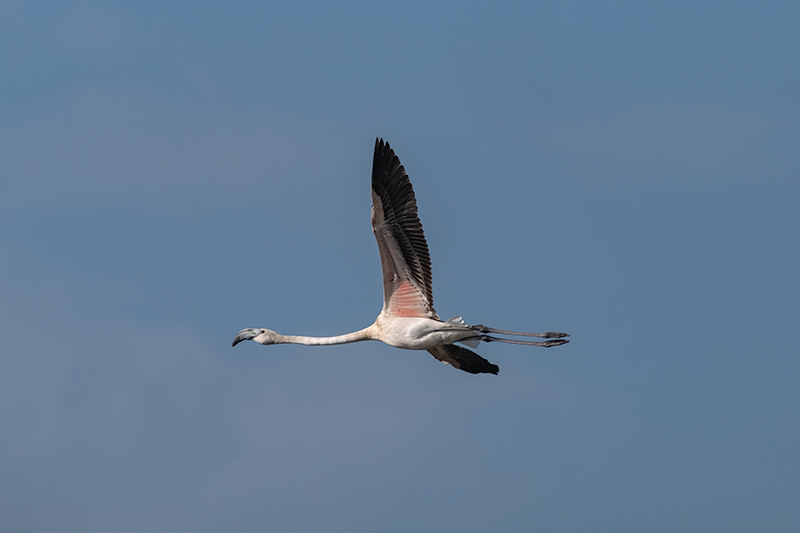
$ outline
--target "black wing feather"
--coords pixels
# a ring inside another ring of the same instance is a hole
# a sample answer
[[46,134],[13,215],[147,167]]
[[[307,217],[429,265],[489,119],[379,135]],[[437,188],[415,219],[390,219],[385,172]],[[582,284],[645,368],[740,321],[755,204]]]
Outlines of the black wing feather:
[[405,170],[389,144],[378,138],[375,145],[372,176],[372,188],[383,204],[384,219],[397,242],[404,259],[417,286],[422,290],[431,308],[433,307],[431,262],[428,248],[417,212],[417,206],[414,192]]
[[498,374],[499,370],[498,366],[491,363],[479,355],[463,347],[451,344],[447,344],[434,347],[428,350],[436,359],[448,363],[454,367],[473,374],[485,373]]

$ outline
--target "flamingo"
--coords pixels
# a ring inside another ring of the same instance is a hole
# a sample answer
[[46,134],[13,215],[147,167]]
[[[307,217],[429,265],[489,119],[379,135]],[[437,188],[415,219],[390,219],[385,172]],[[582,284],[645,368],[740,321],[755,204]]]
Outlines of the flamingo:
[[[373,324],[359,331],[337,336],[319,337],[284,335],[262,328],[249,328],[241,330],[233,341],[232,347],[245,340],[251,340],[263,345],[290,343],[315,346],[344,344],[369,340],[377,340],[394,347],[411,350],[427,350],[439,361],[472,374],[486,373],[497,374],[500,368],[474,352],[454,343],[460,343],[475,349],[480,341],[489,342],[496,341],[524,345],[550,347],[565,344],[568,334],[555,332],[539,333],[516,332],[491,328],[481,325],[468,325],[459,315],[443,322],[433,308],[431,263],[428,248],[417,212],[415,195],[405,170],[389,144],[378,138],[375,144],[372,174],[372,200],[371,220],[380,255],[383,281],[383,308]],[[537,341],[509,339],[487,335],[491,333],[504,335],[545,338],[549,340]]]

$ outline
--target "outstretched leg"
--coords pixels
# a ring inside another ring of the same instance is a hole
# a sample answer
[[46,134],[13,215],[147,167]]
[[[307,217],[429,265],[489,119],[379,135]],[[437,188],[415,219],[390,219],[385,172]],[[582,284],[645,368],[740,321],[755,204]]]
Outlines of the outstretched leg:
[[568,343],[569,341],[565,339],[561,339],[544,341],[527,341],[492,337],[488,335],[481,335],[479,340],[486,342],[499,342],[523,345],[549,347],[557,346]]
[[[507,335],[535,337],[553,339],[557,339],[570,336],[569,334],[556,332],[538,333],[517,332],[490,328],[483,325],[474,325],[469,327],[474,330],[484,333],[494,333]],[[509,342],[523,344],[532,344],[527,342],[517,341],[506,341]],[[565,341],[557,344],[551,344],[548,346],[552,346],[565,343],[569,341]],[[503,340],[501,339],[491,338],[491,340]],[[531,345],[545,345],[543,344],[534,344]],[[482,338],[481,340],[487,340]]]

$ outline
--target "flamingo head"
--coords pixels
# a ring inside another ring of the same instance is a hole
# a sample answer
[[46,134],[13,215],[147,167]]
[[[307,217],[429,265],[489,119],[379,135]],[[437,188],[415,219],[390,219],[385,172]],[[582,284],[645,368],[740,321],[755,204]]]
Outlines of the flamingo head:
[[275,344],[279,343],[278,336],[276,332],[267,329],[259,328],[248,328],[241,330],[234,340],[231,346],[235,346],[239,343],[246,340],[252,340],[260,344],[265,345]]

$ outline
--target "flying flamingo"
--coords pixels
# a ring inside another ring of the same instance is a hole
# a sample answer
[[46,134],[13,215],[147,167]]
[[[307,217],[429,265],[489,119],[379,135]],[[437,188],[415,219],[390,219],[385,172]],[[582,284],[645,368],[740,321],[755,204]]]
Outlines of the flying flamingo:
[[[389,145],[381,139],[376,139],[372,175],[372,205],[371,219],[380,254],[383,278],[384,296],[383,308],[373,324],[359,331],[332,337],[317,337],[282,335],[267,329],[250,328],[241,330],[233,342],[233,346],[247,339],[265,345],[290,343],[308,345],[335,345],[370,340],[376,340],[398,348],[414,350],[426,350],[441,362],[470,373],[498,373],[499,368],[474,352],[453,343],[458,342],[474,348],[482,341],[487,342],[497,341],[516,344],[549,347],[567,343],[565,332],[527,333],[494,329],[481,325],[467,325],[460,316],[443,322],[433,308],[431,262],[421,223],[418,217],[415,195],[405,170]],[[514,340],[491,336],[486,333],[545,338],[554,340],[538,341]]]

